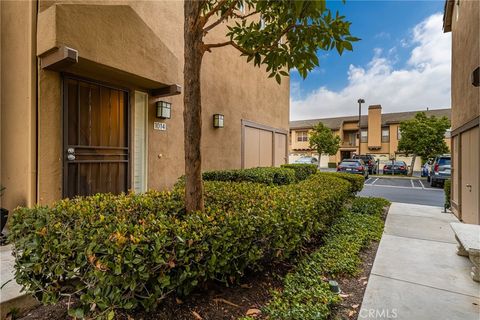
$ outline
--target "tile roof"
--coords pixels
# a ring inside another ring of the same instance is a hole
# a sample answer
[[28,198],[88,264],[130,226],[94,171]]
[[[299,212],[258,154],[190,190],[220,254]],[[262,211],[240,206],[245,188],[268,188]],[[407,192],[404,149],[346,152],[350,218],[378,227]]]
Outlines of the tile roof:
[[[322,122],[326,126],[333,130],[339,129],[344,122],[358,122],[358,116],[348,116],[344,117],[327,118],[317,119],[310,119],[306,120],[290,121],[290,129],[302,129],[311,128],[317,124],[317,123]],[[447,109],[423,110],[415,111],[392,113],[388,113],[382,114],[382,126],[387,126],[385,125],[396,123],[413,118],[417,112],[425,112],[429,116],[436,115],[434,116],[440,117],[445,116],[450,119],[451,117],[451,109],[449,108]],[[367,115],[361,115],[361,127],[367,127]]]

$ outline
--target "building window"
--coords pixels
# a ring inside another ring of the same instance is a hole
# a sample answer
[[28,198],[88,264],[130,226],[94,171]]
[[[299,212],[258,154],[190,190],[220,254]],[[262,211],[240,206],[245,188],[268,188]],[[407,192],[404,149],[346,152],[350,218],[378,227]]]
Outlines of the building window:
[[297,134],[297,141],[300,142],[304,142],[308,141],[308,135],[307,131],[298,131]]
[[368,141],[368,135],[367,130],[361,130],[361,142],[363,143],[367,143]]
[[397,127],[397,140],[401,140],[401,134],[400,127]]
[[384,142],[389,142],[389,130],[387,127],[386,129],[382,129],[382,137],[381,141]]

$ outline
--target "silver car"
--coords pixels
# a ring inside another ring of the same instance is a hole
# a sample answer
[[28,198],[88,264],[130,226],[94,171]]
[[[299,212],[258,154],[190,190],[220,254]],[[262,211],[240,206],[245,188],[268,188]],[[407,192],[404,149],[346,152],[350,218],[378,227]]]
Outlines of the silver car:
[[295,161],[294,162],[294,163],[299,164],[318,164],[318,159],[314,157],[310,156],[305,156],[300,158]]

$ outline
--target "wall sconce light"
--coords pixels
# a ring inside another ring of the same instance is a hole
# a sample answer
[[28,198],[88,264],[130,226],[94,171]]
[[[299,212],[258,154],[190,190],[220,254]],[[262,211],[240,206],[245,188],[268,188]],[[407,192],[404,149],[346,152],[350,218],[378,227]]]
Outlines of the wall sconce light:
[[164,101],[157,101],[156,104],[156,117],[159,118],[166,119],[170,119],[171,117],[171,103]]
[[224,126],[224,115],[222,114],[214,114],[213,117],[213,127],[216,128],[223,128]]

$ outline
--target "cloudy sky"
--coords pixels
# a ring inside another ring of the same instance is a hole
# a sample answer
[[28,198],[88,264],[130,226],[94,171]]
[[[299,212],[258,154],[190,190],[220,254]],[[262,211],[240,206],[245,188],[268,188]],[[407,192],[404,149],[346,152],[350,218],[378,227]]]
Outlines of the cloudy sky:
[[[443,0],[432,1],[347,1],[346,4],[336,1],[330,3],[331,7],[337,10],[352,22],[351,33],[363,40],[354,44],[354,50],[339,57],[336,51],[325,52],[319,51],[320,65],[304,81],[295,70],[291,70],[291,120],[351,115],[358,114],[358,98],[365,98],[367,106],[373,104],[381,104],[384,112],[393,112],[417,110],[429,108],[434,109],[450,107],[450,90],[451,34],[442,32]],[[366,113],[367,107],[364,107],[362,115]]]

